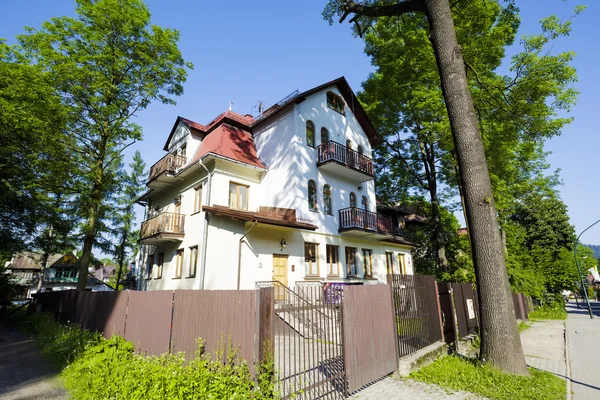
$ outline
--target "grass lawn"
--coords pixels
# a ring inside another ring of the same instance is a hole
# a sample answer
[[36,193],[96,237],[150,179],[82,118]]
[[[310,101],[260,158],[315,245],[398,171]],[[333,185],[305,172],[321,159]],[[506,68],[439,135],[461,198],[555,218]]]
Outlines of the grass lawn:
[[530,368],[530,377],[525,377],[510,375],[488,365],[483,365],[474,359],[467,359],[454,356],[448,356],[437,360],[432,364],[412,373],[409,377],[416,380],[441,386],[446,388],[476,393],[491,399],[506,400],[518,399],[523,400],[553,400],[564,399],[566,394],[566,381],[550,373]]
[[543,320],[565,320],[567,317],[567,313],[563,305],[556,304],[554,305],[545,305],[537,308],[532,312],[528,316],[530,321]]

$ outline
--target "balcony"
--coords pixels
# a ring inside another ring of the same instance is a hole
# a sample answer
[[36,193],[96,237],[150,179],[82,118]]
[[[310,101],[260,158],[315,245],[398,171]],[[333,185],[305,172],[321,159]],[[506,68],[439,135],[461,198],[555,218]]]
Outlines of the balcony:
[[142,221],[140,232],[140,241],[146,244],[155,244],[163,242],[176,241],[181,241],[184,236],[184,228],[185,216],[184,214],[165,212],[143,222]]
[[320,169],[344,176],[356,181],[362,181],[374,178],[373,162],[372,159],[354,150],[334,141],[330,141],[318,146],[318,158],[317,165]]
[[375,235],[385,237],[392,236],[392,221],[390,217],[379,214],[354,207],[339,210],[339,232],[355,236],[370,236]]
[[169,153],[151,167],[147,184],[148,187],[154,189],[166,187],[172,183],[174,179],[173,176],[178,170],[186,164],[187,160],[185,156]]

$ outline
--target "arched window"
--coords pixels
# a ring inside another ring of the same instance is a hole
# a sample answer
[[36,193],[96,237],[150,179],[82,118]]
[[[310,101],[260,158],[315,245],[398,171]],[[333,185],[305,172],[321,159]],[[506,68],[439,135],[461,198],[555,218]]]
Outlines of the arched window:
[[360,144],[357,148],[357,152],[361,155],[363,155],[364,151],[362,146]]
[[327,106],[333,110],[345,116],[345,112],[344,108],[345,104],[341,97],[336,94],[333,92],[329,91],[328,93],[327,91]]
[[316,211],[317,209],[317,189],[316,182],[313,180],[309,180],[308,185],[308,200],[309,210]]
[[350,203],[350,207],[356,207],[357,202],[356,201],[356,194],[353,192],[351,192],[349,197]]
[[324,209],[324,213],[330,215],[332,215],[332,205],[331,192],[331,188],[330,186],[326,184],[323,188]]
[[315,126],[313,122],[309,120],[306,124],[306,141],[307,145],[311,147],[315,147]]
[[362,208],[366,211],[368,211],[368,201],[366,196],[362,196],[361,203]]
[[321,144],[326,144],[329,140],[329,134],[328,130],[324,127],[322,128],[321,129]]
[[350,150],[352,150],[352,141],[349,139],[347,139],[346,143],[346,147]]

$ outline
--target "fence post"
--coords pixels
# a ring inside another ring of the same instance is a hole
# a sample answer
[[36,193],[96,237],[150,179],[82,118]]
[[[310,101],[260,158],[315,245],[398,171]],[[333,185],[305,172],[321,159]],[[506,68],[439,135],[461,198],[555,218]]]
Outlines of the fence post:
[[396,310],[396,305],[394,289],[393,284],[393,275],[388,274],[386,277],[387,283],[390,289],[392,306],[393,317],[394,329],[394,339],[396,355],[396,373],[399,369],[399,360],[400,356],[399,345],[398,319],[397,321],[398,316]]
[[438,314],[440,333],[441,331],[441,339],[444,343],[445,341],[444,332],[444,328],[443,326],[441,309],[440,302],[439,291],[437,281],[434,280],[435,289],[435,293],[437,302],[436,301]]
[[258,308],[258,319],[259,323],[258,336],[258,356],[259,365],[266,361],[270,361],[274,356],[274,328],[273,324],[274,304],[274,287],[264,287],[259,289]]

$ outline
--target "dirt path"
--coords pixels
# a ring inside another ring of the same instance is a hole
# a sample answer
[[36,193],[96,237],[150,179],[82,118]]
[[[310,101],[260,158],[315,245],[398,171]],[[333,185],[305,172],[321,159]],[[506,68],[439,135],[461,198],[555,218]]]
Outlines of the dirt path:
[[68,395],[58,378],[58,369],[47,359],[42,355],[32,340],[11,326],[0,326],[0,399],[7,400],[42,400],[69,399]]

